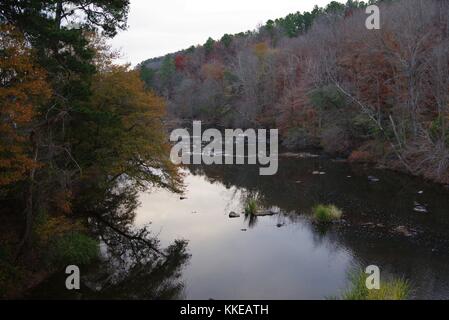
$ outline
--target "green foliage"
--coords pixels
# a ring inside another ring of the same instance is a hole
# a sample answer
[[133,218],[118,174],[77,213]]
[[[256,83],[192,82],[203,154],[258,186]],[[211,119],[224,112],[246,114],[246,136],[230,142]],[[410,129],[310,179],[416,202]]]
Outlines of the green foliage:
[[72,232],[53,240],[49,249],[50,261],[56,265],[66,265],[70,264],[81,265],[86,265],[92,262],[99,257],[99,242],[96,240],[82,233],[76,232]]
[[312,209],[313,213],[313,220],[318,223],[328,223],[341,219],[342,215],[342,211],[334,205],[317,205]]
[[207,55],[209,55],[212,51],[214,47],[215,43],[215,42],[210,36],[204,45],[205,53]]
[[350,288],[344,293],[342,295],[342,300],[407,300],[410,296],[411,290],[409,282],[401,278],[382,282],[380,284],[380,289],[375,289],[369,290],[366,286],[367,273],[362,272],[351,274],[351,281]]
[[2,244],[0,246],[0,298],[5,296],[8,292],[16,287],[17,283],[23,280],[23,270],[19,267],[14,264],[11,249],[10,247]]
[[254,198],[250,198],[248,199],[247,199],[244,210],[246,215],[254,215],[257,213],[258,207],[258,201]]
[[163,85],[170,88],[172,84],[172,79],[174,75],[176,72],[176,68],[174,60],[172,56],[168,55],[164,58],[161,67],[159,70],[159,74]]
[[220,40],[220,42],[226,47],[224,48],[229,48],[232,42],[232,36],[228,34],[225,34]]
[[431,122],[429,130],[430,134],[430,135],[433,141],[444,140],[444,141],[448,146],[449,144],[449,129],[445,120],[443,116],[438,116]]
[[141,79],[144,81],[146,89],[150,88],[153,88],[154,84],[154,80],[156,73],[157,72],[153,69],[142,66],[140,69],[140,75]]
[[330,109],[337,109],[342,108],[346,105],[345,103],[346,101],[344,96],[339,89],[332,85],[328,85],[321,88],[313,90],[309,93],[309,98],[311,103],[316,107],[323,110]]

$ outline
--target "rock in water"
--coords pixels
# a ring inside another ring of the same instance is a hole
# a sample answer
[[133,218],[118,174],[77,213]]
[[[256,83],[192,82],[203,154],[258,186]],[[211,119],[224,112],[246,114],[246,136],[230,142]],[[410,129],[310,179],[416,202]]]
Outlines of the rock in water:
[[406,237],[410,237],[415,235],[417,233],[413,230],[411,230],[404,226],[397,226],[393,231],[398,234],[400,234]]
[[413,204],[415,205],[414,210],[415,212],[422,213],[428,213],[428,209],[423,205],[420,204],[416,202]]
[[237,213],[232,211],[232,212],[229,213],[229,218],[236,218],[240,217],[240,214]]
[[278,207],[274,206],[272,207],[268,210],[270,214],[271,213],[273,215],[281,213],[281,209]]

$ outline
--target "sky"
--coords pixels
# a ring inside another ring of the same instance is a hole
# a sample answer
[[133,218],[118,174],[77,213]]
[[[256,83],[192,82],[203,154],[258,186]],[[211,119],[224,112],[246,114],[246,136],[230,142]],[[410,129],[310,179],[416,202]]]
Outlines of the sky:
[[111,41],[112,48],[120,50],[122,56],[118,62],[130,63],[134,66],[144,60],[188,48],[192,45],[204,44],[209,37],[220,39],[224,33],[232,34],[253,29],[270,19],[274,19],[298,11],[311,11],[315,5],[324,6],[332,0],[183,0],[131,0],[130,10],[128,20],[129,29],[121,32]]

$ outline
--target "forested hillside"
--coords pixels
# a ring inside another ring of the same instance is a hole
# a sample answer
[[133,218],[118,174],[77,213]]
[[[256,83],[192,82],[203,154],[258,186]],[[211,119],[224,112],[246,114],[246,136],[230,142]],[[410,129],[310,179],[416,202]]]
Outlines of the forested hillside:
[[350,0],[344,5],[334,1],[325,8],[316,8],[311,12],[295,13],[280,19],[270,20],[255,30],[233,35],[226,35],[216,40],[209,38],[205,44],[144,62],[140,66],[141,75],[145,83],[167,99],[170,116],[176,119],[200,119],[210,124],[231,127],[256,127],[279,128],[284,146],[293,149],[321,147],[329,154],[348,157],[352,161],[373,162],[449,184],[449,2],[437,0],[376,1],[381,11],[381,30],[368,30],[364,25],[368,16],[365,12],[366,3]]

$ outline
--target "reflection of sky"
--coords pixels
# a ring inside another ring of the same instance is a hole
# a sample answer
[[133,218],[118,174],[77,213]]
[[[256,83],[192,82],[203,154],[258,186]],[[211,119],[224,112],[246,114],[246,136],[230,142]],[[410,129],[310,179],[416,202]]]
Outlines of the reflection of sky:
[[[188,174],[186,178],[186,200],[180,200],[179,195],[170,194],[164,191],[157,191],[141,196],[142,206],[138,209],[137,224],[152,222],[152,229],[158,234],[163,246],[178,238],[189,240],[189,248],[192,258],[184,273],[187,299],[318,299],[336,295],[345,287],[348,267],[352,264],[352,256],[344,250],[333,245],[326,237],[318,241],[306,222],[299,222],[280,228],[276,226],[279,222],[277,217],[259,217],[256,226],[250,230],[242,217],[233,220],[228,217],[230,211],[242,212],[241,192],[231,189],[227,189],[220,183],[211,184],[201,176],[195,176]],[[248,229],[245,233],[240,229]]]

